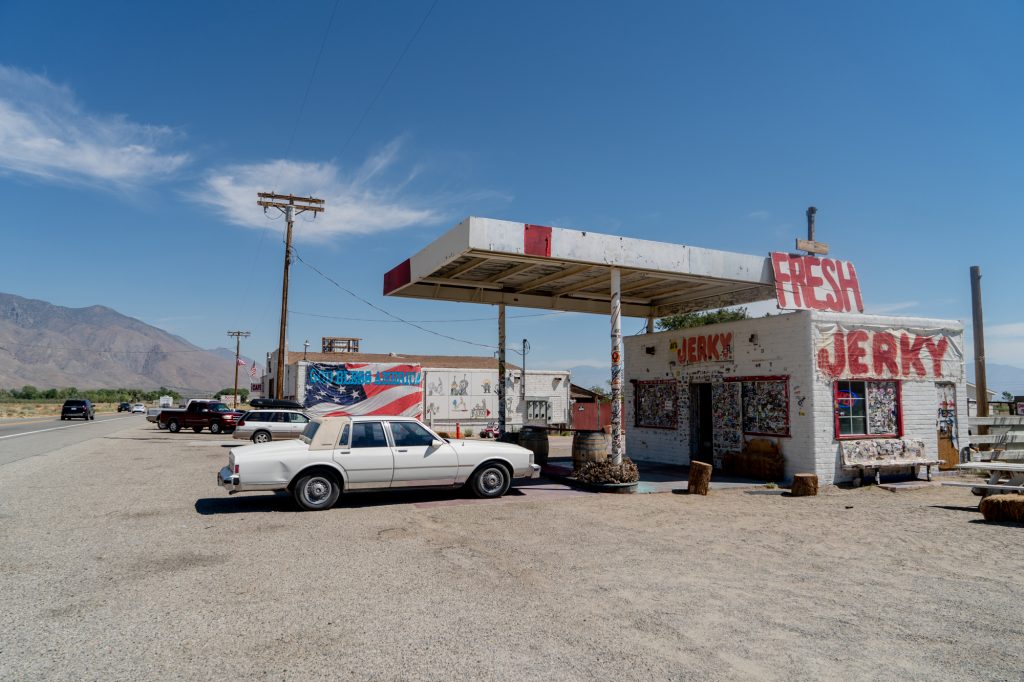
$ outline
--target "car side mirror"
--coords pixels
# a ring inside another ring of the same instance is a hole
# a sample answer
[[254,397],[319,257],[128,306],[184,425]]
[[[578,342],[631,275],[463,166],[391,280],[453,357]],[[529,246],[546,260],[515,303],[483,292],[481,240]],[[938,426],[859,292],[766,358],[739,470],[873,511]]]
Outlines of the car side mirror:
[[440,447],[443,443],[443,441],[439,439],[435,438],[436,439],[433,439],[431,443],[431,447],[435,448]]

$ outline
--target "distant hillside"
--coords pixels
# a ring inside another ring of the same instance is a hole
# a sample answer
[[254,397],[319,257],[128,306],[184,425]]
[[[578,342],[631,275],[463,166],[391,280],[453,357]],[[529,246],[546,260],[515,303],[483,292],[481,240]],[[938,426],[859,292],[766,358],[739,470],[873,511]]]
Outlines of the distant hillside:
[[[988,389],[996,392],[997,398],[1004,391],[1008,391],[1015,395],[1024,395],[1024,368],[994,363],[986,363],[986,377]],[[974,366],[972,358],[968,358],[966,364],[968,381],[974,382]]]
[[184,392],[212,392],[233,384],[233,353],[227,359],[193,345],[184,339],[103,306],[68,308],[0,292],[0,387],[11,388],[30,384],[40,388],[75,386],[79,388],[133,387],[151,389],[164,386]]

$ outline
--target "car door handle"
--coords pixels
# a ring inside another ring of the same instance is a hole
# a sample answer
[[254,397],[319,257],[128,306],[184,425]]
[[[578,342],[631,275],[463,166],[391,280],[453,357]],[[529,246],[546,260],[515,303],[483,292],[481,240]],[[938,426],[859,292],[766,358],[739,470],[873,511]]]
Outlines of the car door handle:
[[401,452],[407,452],[407,449],[399,449],[396,451]]

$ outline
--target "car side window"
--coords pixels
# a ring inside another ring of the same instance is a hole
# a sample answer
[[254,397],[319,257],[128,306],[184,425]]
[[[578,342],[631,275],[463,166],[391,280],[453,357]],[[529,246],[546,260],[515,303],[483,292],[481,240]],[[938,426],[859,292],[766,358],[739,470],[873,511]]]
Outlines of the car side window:
[[289,413],[290,422],[294,423],[303,424],[308,422],[309,418],[302,414],[298,413]]
[[396,446],[403,447],[426,446],[430,446],[435,438],[431,433],[421,426],[413,422],[390,422],[392,433]]
[[384,434],[383,425],[379,422],[357,422],[352,425],[353,429],[352,434],[352,448],[387,447],[388,445]]
[[[349,441],[350,429],[350,425],[345,425],[340,438],[339,443],[339,447],[348,447]],[[308,425],[306,431],[308,432],[310,428]]]
[[277,423],[285,423],[290,420],[288,418],[288,413],[279,412],[273,413],[272,422]]

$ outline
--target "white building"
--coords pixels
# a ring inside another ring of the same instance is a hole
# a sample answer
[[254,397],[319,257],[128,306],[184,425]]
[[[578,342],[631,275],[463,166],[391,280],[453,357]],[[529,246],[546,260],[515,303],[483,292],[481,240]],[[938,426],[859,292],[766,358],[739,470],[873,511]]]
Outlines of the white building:
[[854,473],[843,468],[841,446],[878,439],[911,439],[923,441],[927,459],[955,456],[960,432],[966,436],[967,397],[963,352],[963,326],[957,321],[800,311],[786,314],[625,338],[624,406],[627,455],[633,459],[688,464],[692,459],[721,464],[727,453],[740,452],[752,438],[767,438],[778,446],[784,457],[786,480],[796,473],[816,473],[822,485],[850,480]]
[[[403,414],[417,417],[441,430],[453,431],[457,422],[463,429],[482,426],[498,419],[498,362],[493,357],[404,355],[394,354],[288,352],[282,397],[300,402],[313,412],[323,414],[340,410],[357,414],[378,413]],[[506,365],[506,412],[508,430],[516,430],[525,424],[566,428],[570,422],[570,373],[563,370],[527,370],[524,393],[520,367]],[[269,395],[273,395],[277,361],[275,351],[269,362],[270,374],[263,378]]]

